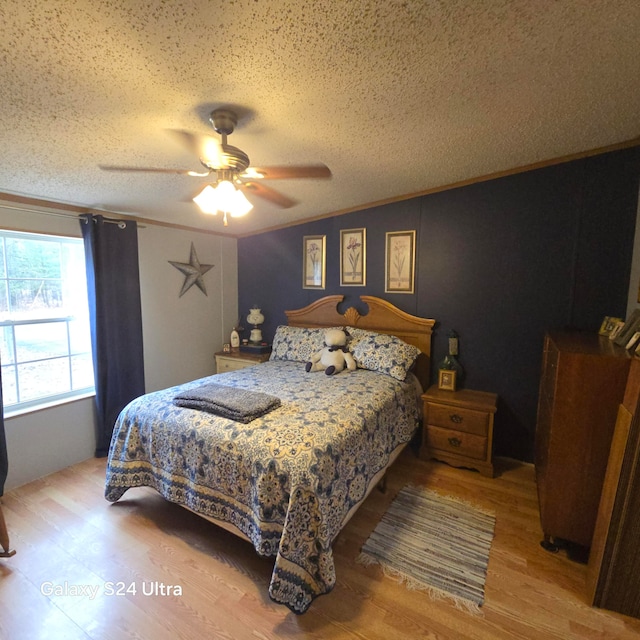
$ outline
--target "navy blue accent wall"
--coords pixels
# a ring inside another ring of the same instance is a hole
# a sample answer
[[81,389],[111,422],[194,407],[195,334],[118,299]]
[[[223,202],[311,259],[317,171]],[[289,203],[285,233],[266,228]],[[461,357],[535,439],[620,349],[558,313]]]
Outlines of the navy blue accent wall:
[[[239,307],[243,316],[254,303],[262,309],[266,319],[262,328],[265,339],[271,339],[278,324],[286,323],[285,309],[298,309],[325,295],[340,293],[346,296],[341,311],[353,305],[365,313],[358,297],[364,294],[382,297],[409,313],[437,319],[433,343],[433,371],[446,352],[448,331],[454,329],[460,335],[460,358],[466,372],[465,387],[496,392],[500,398],[495,428],[495,454],[532,461],[543,336],[548,328],[569,327],[596,331],[605,315],[625,316],[634,238],[640,174],[640,148],[636,147],[528,172],[240,239],[238,243]],[[384,294],[385,232],[412,229],[417,231],[415,294]],[[367,228],[367,284],[363,287],[339,287],[340,229]],[[303,235],[326,234],[327,248],[326,289],[322,291],[302,289],[302,253]]]

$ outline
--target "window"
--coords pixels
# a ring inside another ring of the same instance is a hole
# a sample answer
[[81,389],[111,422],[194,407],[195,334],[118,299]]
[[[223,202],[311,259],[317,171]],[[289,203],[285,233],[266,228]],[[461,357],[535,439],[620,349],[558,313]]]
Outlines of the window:
[[0,357],[2,365],[2,385],[5,410],[9,412],[31,408],[93,392],[94,384],[83,240],[79,239],[18,232],[0,231]]

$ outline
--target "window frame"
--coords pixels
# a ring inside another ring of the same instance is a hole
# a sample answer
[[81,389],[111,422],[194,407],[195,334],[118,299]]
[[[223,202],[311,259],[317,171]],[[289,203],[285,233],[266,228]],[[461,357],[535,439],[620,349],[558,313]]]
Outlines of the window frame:
[[[2,362],[3,374],[3,386],[5,376],[13,377],[12,384],[14,385],[17,402],[4,405],[4,416],[10,417],[85,398],[95,396],[95,372],[93,368],[92,344],[89,338],[89,351],[73,351],[72,346],[73,339],[70,324],[79,319],[79,315],[69,314],[69,309],[61,308],[59,315],[41,316],[35,315],[31,318],[9,319],[0,320],[0,332],[10,327],[13,351],[11,361],[7,363]],[[21,401],[19,373],[19,365],[49,362],[57,360],[66,360],[68,372],[68,390],[41,396]],[[16,339],[16,327],[31,325],[52,325],[61,323],[65,324],[66,352],[59,355],[37,358],[18,360],[18,345]],[[59,234],[19,231],[0,229],[0,240],[3,250],[1,258],[3,273],[0,279],[0,286],[5,286],[12,280],[20,280],[24,277],[9,278],[9,262],[6,249],[5,239],[9,238],[81,246],[84,254],[84,244],[81,238]],[[73,357],[88,354],[92,373],[92,385],[73,389]],[[60,278],[64,286],[65,279],[63,271]],[[13,371],[9,373],[7,367],[13,367]],[[89,315],[88,300],[86,314]],[[7,289],[6,296],[10,295]],[[10,304],[8,297],[6,302]]]

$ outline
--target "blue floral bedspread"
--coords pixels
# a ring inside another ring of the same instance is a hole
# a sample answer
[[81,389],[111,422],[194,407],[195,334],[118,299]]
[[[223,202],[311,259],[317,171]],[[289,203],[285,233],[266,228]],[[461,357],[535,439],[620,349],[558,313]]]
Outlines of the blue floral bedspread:
[[[203,379],[142,396],[131,402],[121,413],[115,426],[108,460],[105,495],[108,501],[117,501],[130,487],[151,486],[167,499],[186,506],[199,513],[230,523],[246,535],[260,555],[276,557],[269,592],[272,599],[298,613],[305,612],[315,597],[332,590],[336,578],[331,546],[351,508],[363,500],[372,477],[388,464],[390,455],[398,446],[411,440],[418,423],[418,404],[414,386],[381,373],[361,369],[328,377],[323,373],[305,373],[303,362],[271,361],[256,366]],[[171,401],[178,392],[212,381],[219,384],[261,391],[281,398],[281,406],[247,425],[197,410],[180,408]]]

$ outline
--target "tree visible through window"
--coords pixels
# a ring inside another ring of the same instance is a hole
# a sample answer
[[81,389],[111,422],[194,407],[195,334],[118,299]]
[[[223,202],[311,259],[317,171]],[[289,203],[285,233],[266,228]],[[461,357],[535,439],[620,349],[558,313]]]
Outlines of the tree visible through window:
[[90,392],[95,389],[91,349],[83,242],[81,239],[4,231],[0,231],[0,353],[2,365],[2,382],[5,410],[25,408]]

